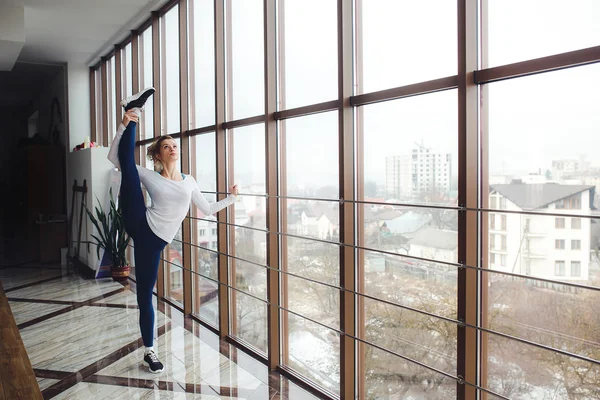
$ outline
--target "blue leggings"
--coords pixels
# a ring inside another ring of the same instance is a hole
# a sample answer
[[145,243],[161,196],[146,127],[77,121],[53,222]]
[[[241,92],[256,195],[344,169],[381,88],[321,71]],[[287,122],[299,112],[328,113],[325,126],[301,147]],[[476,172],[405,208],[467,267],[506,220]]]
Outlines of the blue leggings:
[[154,322],[155,314],[152,302],[153,289],[157,279],[158,266],[161,253],[167,243],[153,233],[147,222],[145,202],[141,188],[139,175],[136,166],[134,156],[136,133],[136,122],[129,122],[123,134],[119,144],[118,155],[122,173],[122,178],[120,192],[120,202],[122,209],[125,228],[134,241],[134,253],[136,273],[137,293],[137,300],[139,308],[139,323],[144,345],[148,347],[153,346],[154,332]]

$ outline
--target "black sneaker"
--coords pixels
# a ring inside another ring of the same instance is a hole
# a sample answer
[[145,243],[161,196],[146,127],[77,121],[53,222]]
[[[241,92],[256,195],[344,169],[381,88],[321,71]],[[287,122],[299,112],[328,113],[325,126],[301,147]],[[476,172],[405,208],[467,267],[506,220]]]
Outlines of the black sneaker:
[[163,364],[159,361],[157,356],[155,352],[151,350],[152,351],[150,351],[144,355],[143,364],[148,367],[150,372],[156,374],[161,372],[165,369],[164,368]]
[[148,98],[155,93],[155,88],[149,87],[121,101],[120,105],[123,106],[124,110],[127,111],[133,108],[138,108],[142,110]]

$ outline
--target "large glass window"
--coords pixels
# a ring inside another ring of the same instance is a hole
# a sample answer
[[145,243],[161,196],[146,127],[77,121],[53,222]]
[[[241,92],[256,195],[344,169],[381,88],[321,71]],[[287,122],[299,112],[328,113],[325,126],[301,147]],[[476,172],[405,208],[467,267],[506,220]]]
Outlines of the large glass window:
[[132,77],[132,44],[128,43],[121,51],[121,90],[123,99],[132,95],[133,84]]
[[106,123],[108,127],[108,146],[111,142],[117,129],[118,123],[116,120],[116,66],[114,54],[107,62],[107,81],[108,85],[107,96],[107,108],[108,112],[107,119]]
[[226,12],[227,18],[226,25],[226,59],[228,79],[226,83],[227,87],[227,120],[234,120],[264,114],[264,37],[263,14],[263,0],[231,0],[226,3]]
[[215,63],[214,40],[214,0],[189,0],[188,5],[188,40],[189,48],[188,52],[189,62],[189,129],[193,129],[214,124],[215,120]]
[[282,314],[284,337],[283,363],[306,376],[332,392],[339,393],[340,375],[335,360],[339,357],[340,347],[339,336],[335,330],[339,328],[339,277],[340,271],[339,248],[339,200],[338,130],[337,113],[328,112],[305,117],[300,117],[282,121],[280,137],[281,152],[280,163],[282,188],[281,209],[285,210],[282,241],[283,262],[282,267],[282,307],[286,310]]
[[183,305],[183,252],[182,231],[180,228],[175,237],[171,243],[167,245],[163,252],[164,262],[165,296],[178,304]]
[[102,99],[103,84],[102,83],[102,68],[98,68],[94,71],[95,97],[95,119],[96,141],[99,145],[104,145],[103,140],[103,131],[104,127],[107,122],[104,120],[103,115],[104,105]]
[[[359,297],[359,330],[359,336],[376,345],[452,375],[456,375],[456,325],[441,318],[457,319],[458,224],[459,216],[457,209],[458,157],[456,91],[446,91],[365,106],[359,110],[362,122],[357,145],[360,175],[358,198],[366,203],[358,205],[358,244],[370,251],[358,250],[359,275],[358,280],[359,292],[370,298]],[[364,360],[364,394],[376,398],[392,395],[399,398],[424,397],[445,399],[455,396],[455,382],[429,369],[410,362],[399,362],[397,357],[368,345],[358,345]],[[402,206],[396,203],[442,206],[438,208]],[[422,381],[437,382],[432,386],[422,386]]]
[[[283,11],[283,18],[280,22],[280,48],[285,49],[280,53],[280,109],[287,109],[336,99],[337,95],[337,4],[336,0],[310,0],[304,1],[282,0],[278,3]],[[309,23],[311,28],[307,29]]]
[[168,134],[180,132],[180,63],[179,59],[180,55],[179,46],[179,7],[177,4],[163,16],[160,21],[160,29],[161,47],[160,45],[161,69],[160,79],[161,87],[161,134]]
[[267,353],[267,323],[266,242],[267,238],[265,213],[266,209],[265,186],[265,129],[262,123],[228,131],[229,174],[228,179],[229,185],[237,184],[243,196],[229,210],[229,255],[229,282],[234,288],[229,291],[231,301],[230,318],[233,334],[262,353]]
[[[191,213],[192,266],[193,276],[193,312],[206,322],[218,327],[219,306],[218,289],[218,242],[216,217],[212,215],[204,215],[194,206]],[[215,132],[190,137],[190,155],[191,171],[204,195],[209,202],[216,202],[216,155]]]
[[287,196],[338,200],[339,195],[338,129],[337,112],[328,112],[305,117],[300,117],[282,121],[280,139],[282,146],[281,167],[285,172],[285,191]]
[[[359,134],[358,150],[362,153],[362,162],[364,166],[364,198],[374,202],[417,203],[453,205],[457,204],[458,167],[457,112],[456,92],[452,90],[370,105],[360,109],[365,132]],[[437,229],[452,228],[445,225],[443,221],[438,221]]]
[[[217,330],[227,321],[229,336],[266,358],[273,347],[281,353],[272,355],[283,366],[334,397],[376,399],[449,399],[491,391],[481,398],[548,399],[588,399],[598,398],[600,354],[597,305],[600,300],[600,208],[599,105],[600,63],[593,50],[566,53],[600,45],[600,4],[594,0],[548,1],[483,0],[466,2],[385,0],[371,1],[293,0],[187,0],[188,48],[180,55],[179,3],[160,13],[158,36],[150,27],[138,33],[139,71],[132,71],[131,44],[121,48],[123,98],[132,92],[132,76],[139,76],[139,88],[154,86],[153,73],[159,78],[160,110],[149,100],[140,124],[140,140],[179,132],[179,142],[189,149],[189,169],[209,202],[218,200],[217,178],[239,186],[240,196],[221,221],[190,208],[190,244],[180,232],[164,252],[164,295],[180,307],[191,299],[193,315]],[[94,74],[97,140],[107,129],[111,140],[117,124],[115,58],[111,55]],[[265,62],[275,61],[276,86],[265,93]],[[331,100],[339,100],[340,110],[322,111],[305,107]],[[180,78],[188,85],[188,110],[180,110]],[[191,293],[183,293],[184,265],[192,270]],[[217,76],[225,80],[223,105],[216,103]],[[144,155],[149,143],[141,142],[141,167],[154,168]],[[268,299],[267,282],[279,286],[278,294]],[[180,61],[187,63],[189,75],[180,77]],[[160,113],[160,126],[154,126],[153,112]],[[521,61],[518,65],[487,69]]]
[[[152,25],[139,35],[138,50],[140,68],[139,69],[139,85],[140,89],[148,88],[153,86],[153,68]],[[140,126],[139,139],[142,140],[154,137],[154,103],[152,98],[151,100],[146,102],[140,121]]]
[[[178,304],[183,305],[183,244],[184,246],[182,228],[180,227],[172,242],[166,246],[163,251],[164,269],[163,268],[165,287],[165,296]],[[179,152],[181,148],[181,140],[178,138],[174,139]],[[181,170],[181,166],[180,162],[176,169]],[[149,200],[149,196],[147,196],[147,201]],[[151,164],[149,163],[147,167]]]
[[[535,190],[541,185],[554,182],[563,185],[593,183],[593,178],[581,175],[595,164],[597,157],[592,150],[600,144],[600,136],[589,134],[591,130],[600,123],[600,119],[594,105],[599,96],[589,89],[600,86],[600,66],[595,64],[587,66],[536,75],[489,84],[486,88],[489,104],[489,154],[490,176],[499,184],[491,186],[509,189],[515,188],[516,193],[527,195],[531,203],[515,203],[514,197],[503,195],[508,201],[511,208],[516,210],[555,209],[576,209],[582,206],[578,200],[571,201],[571,197],[579,192],[566,192],[564,196],[550,197],[545,205],[547,193]],[[565,131],[569,136],[569,140],[564,140]],[[524,185],[510,187],[511,183]]]
[[[489,156],[490,194],[498,194],[506,198],[507,220],[505,256],[507,261],[505,266],[491,265],[491,271],[486,278],[488,305],[486,325],[492,330],[546,346],[548,350],[510,340],[493,334],[487,335],[488,368],[487,387],[509,398],[534,398],[555,393],[560,397],[593,398],[598,382],[597,365],[558,353],[563,352],[585,358],[599,360],[598,346],[585,344],[598,339],[587,327],[597,323],[592,311],[598,290],[575,288],[562,283],[577,281],[596,287],[600,285],[595,269],[598,264],[594,249],[597,243],[594,214],[597,197],[593,172],[600,161],[593,149],[600,145],[600,138],[592,132],[600,121],[593,105],[600,87],[600,67],[596,64],[488,84],[484,88],[485,100],[489,107],[489,118],[484,126],[489,132]],[[553,6],[549,5],[541,14],[546,15]],[[519,278],[495,272],[515,273]],[[570,140],[562,139],[567,131]],[[522,33],[521,38],[531,39]]]
[[486,33],[488,46],[487,55],[489,61],[482,66],[487,67],[492,67],[589,47],[598,46],[600,35],[600,3],[594,0],[574,0],[568,3],[558,0],[552,0],[543,2],[514,0],[483,0],[484,21],[483,28]]
[[454,75],[457,73],[457,40],[456,3],[445,0],[414,1],[382,0],[357,0],[357,46],[358,54],[357,61],[359,81],[357,93],[366,93]]

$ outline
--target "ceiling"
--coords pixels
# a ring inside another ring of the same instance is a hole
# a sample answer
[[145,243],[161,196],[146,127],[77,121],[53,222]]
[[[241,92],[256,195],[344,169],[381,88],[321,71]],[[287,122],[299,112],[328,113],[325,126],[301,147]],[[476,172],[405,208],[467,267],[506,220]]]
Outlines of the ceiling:
[[[10,71],[0,71],[0,105],[21,104],[35,97],[68,62],[88,66],[97,62],[99,58],[128,36],[130,30],[134,29],[150,17],[151,11],[159,9],[168,0],[0,0],[0,6],[7,6],[16,11],[17,18],[11,18],[9,23],[0,23],[0,45],[5,44],[0,49],[0,65],[9,65]],[[20,51],[11,51],[16,47],[20,47]],[[18,11],[21,6],[23,11]]]
[[15,0],[21,2],[25,10],[25,43],[17,61],[36,62],[70,62],[91,64],[95,57],[107,51],[127,36],[129,31],[138,27],[142,22],[150,17],[150,12],[160,7],[166,1],[158,0]]

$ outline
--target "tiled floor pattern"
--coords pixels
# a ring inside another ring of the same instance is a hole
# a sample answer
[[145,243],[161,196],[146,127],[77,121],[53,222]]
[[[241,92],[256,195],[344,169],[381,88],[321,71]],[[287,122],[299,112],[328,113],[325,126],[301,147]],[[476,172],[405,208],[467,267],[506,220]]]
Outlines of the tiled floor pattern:
[[181,312],[161,302],[156,320],[155,345],[166,370],[159,375],[151,374],[141,363],[143,348],[139,333],[136,297],[129,287],[108,279],[98,280],[85,280],[77,276],[67,274],[58,267],[51,268],[43,265],[0,269],[0,276],[41,390],[45,399],[238,399],[259,400],[284,399],[313,400],[317,398],[275,372],[269,372],[264,364],[222,341],[214,334],[194,321],[184,318]]

